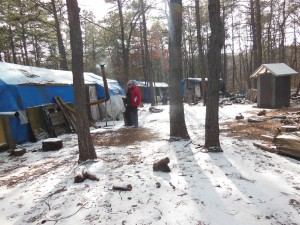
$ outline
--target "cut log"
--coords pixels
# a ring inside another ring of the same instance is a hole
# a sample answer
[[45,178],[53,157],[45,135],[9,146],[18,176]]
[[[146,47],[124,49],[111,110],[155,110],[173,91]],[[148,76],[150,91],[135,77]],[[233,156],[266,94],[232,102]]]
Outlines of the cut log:
[[263,144],[257,143],[253,143],[254,146],[259,148],[265,151],[271,152],[272,153],[276,153],[277,151],[275,146],[270,146]]
[[281,131],[286,132],[293,132],[297,130],[297,127],[296,126],[288,125],[284,125],[282,126],[281,127]]
[[62,140],[57,138],[51,138],[44,140],[42,143],[42,150],[45,151],[53,151],[61,149],[63,147]]
[[254,118],[248,118],[248,122],[251,123],[257,123],[264,122],[262,120]]
[[76,171],[74,177],[74,183],[80,183],[84,181],[85,179],[82,173],[82,171]]
[[284,119],[288,118],[284,115],[276,115],[272,117],[275,119]]
[[299,132],[296,132],[292,133],[286,133],[278,135],[275,139],[274,142],[276,146],[278,151],[294,157],[299,158],[300,158],[300,134]]
[[168,157],[164,158],[158,161],[153,164],[153,171],[169,172],[171,172],[170,168],[169,168],[168,164],[170,161]]
[[261,135],[261,137],[263,140],[273,142],[274,138],[273,136],[265,135]]
[[12,155],[17,156],[22,156],[26,153],[26,149],[24,148],[20,149],[22,148],[17,148],[19,149],[15,149],[12,151]]
[[260,113],[259,111],[257,115],[260,116],[266,115],[266,110],[261,110]]
[[132,185],[130,184],[126,185],[113,185],[112,188],[114,190],[129,191],[133,190],[132,189]]
[[84,181],[85,179],[89,179],[95,181],[93,180],[99,181],[99,180],[96,175],[95,175],[89,171],[84,167],[79,167],[75,172],[74,179],[74,183],[80,183]]
[[89,179],[95,181],[95,180],[98,181],[99,181],[99,180],[96,175],[95,175],[86,169],[85,168],[82,172],[83,176],[85,179]]

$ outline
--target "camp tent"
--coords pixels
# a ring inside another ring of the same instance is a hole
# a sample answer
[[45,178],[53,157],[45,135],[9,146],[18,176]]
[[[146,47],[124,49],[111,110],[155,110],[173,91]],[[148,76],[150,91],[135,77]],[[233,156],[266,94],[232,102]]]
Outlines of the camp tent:
[[[73,76],[71,71],[54,70],[42,68],[32,67],[0,62],[0,112],[8,112],[19,111],[21,115],[25,115],[26,108],[52,103],[54,103],[54,96],[59,96],[66,102],[74,103],[73,88]],[[30,135],[30,128],[26,120],[23,121],[19,118],[10,118],[10,124],[15,142],[20,143],[27,141]],[[103,83],[102,77],[92,73],[84,73],[85,85],[94,85],[97,98],[100,99],[105,98],[104,84]],[[125,95],[124,91],[119,85],[117,81],[108,79],[108,86],[110,95]]]
[[[189,97],[190,96],[197,96],[197,98],[202,98],[202,88],[201,81],[202,83],[202,78],[186,78],[182,80],[181,87],[182,94],[184,98],[184,99]],[[224,92],[224,83],[222,79],[219,79],[219,90],[220,92]],[[205,82],[207,82],[209,78],[205,78]]]
[[192,95],[196,95],[199,99],[201,96],[201,78],[187,78],[182,80],[181,89],[182,87],[182,94],[183,96]]
[[[145,81],[139,81],[133,80],[134,84],[139,87],[142,95],[142,101],[146,103],[150,103],[151,101],[151,92],[150,83],[146,83]],[[167,83],[161,82],[153,82],[153,85],[155,89],[155,96],[158,102],[159,101],[161,100],[163,96],[167,95],[168,97],[169,91],[169,87]]]

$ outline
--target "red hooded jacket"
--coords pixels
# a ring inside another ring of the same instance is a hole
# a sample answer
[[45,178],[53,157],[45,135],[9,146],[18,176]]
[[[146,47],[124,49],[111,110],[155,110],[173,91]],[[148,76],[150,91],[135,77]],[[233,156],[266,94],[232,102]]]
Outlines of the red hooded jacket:
[[130,88],[132,89],[131,92],[131,106],[137,107],[138,106],[141,104],[141,93],[138,87],[134,85]]

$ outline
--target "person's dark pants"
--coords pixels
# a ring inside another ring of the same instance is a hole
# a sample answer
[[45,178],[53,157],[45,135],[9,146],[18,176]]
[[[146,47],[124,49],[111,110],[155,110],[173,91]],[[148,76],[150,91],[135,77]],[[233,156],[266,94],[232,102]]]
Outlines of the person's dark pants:
[[138,125],[138,111],[137,107],[132,106],[131,108],[131,112],[133,112],[129,115],[131,115],[131,120],[133,123],[134,127],[136,127],[137,129]]
[[133,121],[132,116],[133,118],[132,114],[132,110],[130,106],[127,106],[124,113],[124,120],[125,126],[131,126],[133,125]]

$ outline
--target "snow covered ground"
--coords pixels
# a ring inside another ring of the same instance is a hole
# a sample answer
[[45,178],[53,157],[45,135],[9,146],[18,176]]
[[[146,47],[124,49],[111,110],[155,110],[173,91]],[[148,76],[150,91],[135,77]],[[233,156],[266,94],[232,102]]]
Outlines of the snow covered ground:
[[[293,225],[300,224],[300,161],[263,151],[253,146],[252,141],[228,137],[226,129],[220,133],[220,140],[223,153],[205,153],[201,147],[204,142],[205,107],[201,105],[189,106],[185,104],[185,118],[191,140],[169,142],[169,106],[159,106],[163,111],[159,113],[149,113],[149,104],[138,111],[141,128],[123,128],[123,121],[117,121],[114,126],[92,130],[92,134],[98,139],[105,138],[117,143],[124,131],[133,137],[123,145],[95,145],[98,159],[81,165],[97,176],[99,181],[86,180],[82,183],[74,183],[74,172],[78,167],[77,162],[78,158],[77,135],[63,135],[59,137],[63,140],[64,148],[55,152],[41,152],[41,143],[27,143],[21,146],[27,148],[27,153],[21,157],[10,157],[7,152],[0,153],[0,225],[44,224],[81,225],[90,224],[127,225],[166,224],[171,225],[179,224],[208,225],[259,225],[278,224]],[[256,110],[252,105],[232,105],[220,108],[220,123],[227,120],[233,120],[240,111],[246,117]],[[154,162],[165,157],[169,157],[171,173],[153,172],[152,167]],[[132,184],[132,191],[117,191],[112,189],[112,185],[127,185]],[[135,141],[135,136],[142,132],[152,137],[147,140]]]

